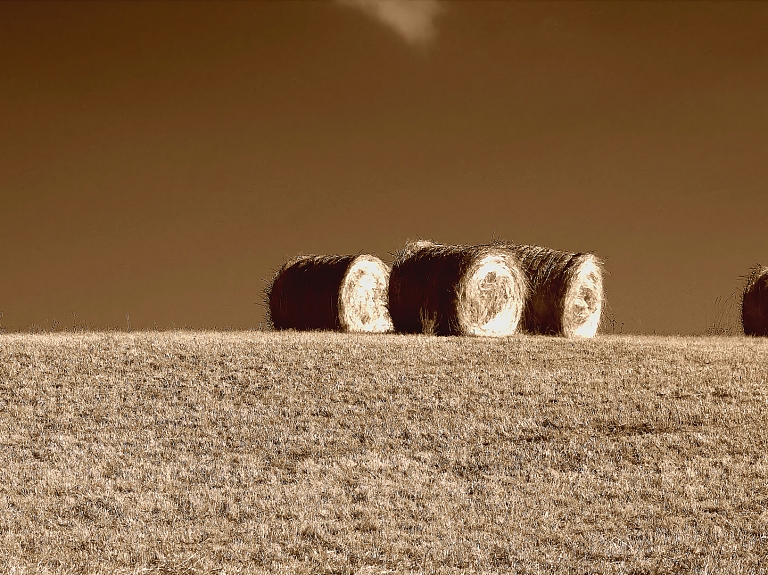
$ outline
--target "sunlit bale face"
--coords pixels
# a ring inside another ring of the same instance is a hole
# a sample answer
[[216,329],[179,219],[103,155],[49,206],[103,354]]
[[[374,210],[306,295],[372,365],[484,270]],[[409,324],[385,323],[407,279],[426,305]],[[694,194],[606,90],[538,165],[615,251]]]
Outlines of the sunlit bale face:
[[524,302],[521,287],[521,278],[510,265],[507,258],[500,254],[493,254],[484,257],[478,261],[471,271],[465,275],[459,287],[457,301],[457,318],[462,331],[468,334],[486,336],[505,336],[515,333],[522,314]]
[[353,332],[365,332],[380,333],[392,330],[392,323],[387,304],[390,269],[384,262],[372,256],[360,255],[352,262],[342,283],[339,293],[339,307],[340,323],[343,330]]
[[591,338],[596,334],[600,321],[603,303],[603,294],[602,271],[594,256],[588,255],[576,268],[571,277],[564,299],[562,328],[563,334],[567,337],[582,337]]

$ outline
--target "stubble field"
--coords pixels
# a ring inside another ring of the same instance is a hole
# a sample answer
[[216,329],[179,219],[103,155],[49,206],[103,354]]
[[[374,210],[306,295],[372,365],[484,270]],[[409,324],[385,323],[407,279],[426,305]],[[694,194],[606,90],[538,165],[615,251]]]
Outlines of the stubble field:
[[684,573],[768,573],[768,340],[751,338],[603,336],[582,341],[526,336],[498,339],[303,333],[181,332],[0,334],[0,573]]

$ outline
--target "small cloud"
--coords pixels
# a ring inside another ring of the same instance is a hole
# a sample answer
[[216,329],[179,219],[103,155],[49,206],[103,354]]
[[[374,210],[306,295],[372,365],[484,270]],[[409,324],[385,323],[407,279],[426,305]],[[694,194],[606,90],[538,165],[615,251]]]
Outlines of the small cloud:
[[337,0],[342,4],[355,7],[390,27],[411,44],[426,44],[435,36],[436,32],[434,22],[436,17],[442,9],[438,0]]

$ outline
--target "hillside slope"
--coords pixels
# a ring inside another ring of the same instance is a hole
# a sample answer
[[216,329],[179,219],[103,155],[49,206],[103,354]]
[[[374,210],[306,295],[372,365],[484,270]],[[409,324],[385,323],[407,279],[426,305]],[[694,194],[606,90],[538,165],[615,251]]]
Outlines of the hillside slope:
[[319,333],[183,332],[0,334],[0,566],[0,573],[153,573],[289,572],[306,573],[454,572],[593,573],[768,572],[768,341],[744,338],[680,338],[605,336],[583,341],[523,336],[501,339]]

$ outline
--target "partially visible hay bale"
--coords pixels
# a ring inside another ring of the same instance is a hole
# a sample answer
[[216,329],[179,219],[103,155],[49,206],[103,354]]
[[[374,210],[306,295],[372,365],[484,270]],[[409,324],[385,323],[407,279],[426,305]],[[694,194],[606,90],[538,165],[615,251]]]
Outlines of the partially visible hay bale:
[[385,332],[393,329],[387,306],[389,267],[377,257],[363,254],[355,256],[299,256],[285,263],[278,272],[267,292],[271,321],[275,329],[324,330],[334,330],[356,332]]
[[395,330],[404,333],[433,333],[439,335],[466,335],[505,336],[515,333],[522,313],[527,290],[526,280],[515,257],[506,250],[488,246],[440,245],[427,241],[409,242],[396,256],[390,277],[389,296],[389,308]]
[[768,336],[768,268],[758,264],[751,269],[744,288],[742,300],[742,323],[745,334],[751,336]]
[[600,321],[604,299],[602,262],[591,253],[570,253],[539,246],[504,243],[518,258],[530,285],[530,290],[522,320],[524,328],[528,333],[584,337],[594,337]]

